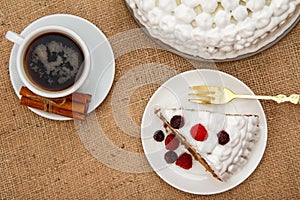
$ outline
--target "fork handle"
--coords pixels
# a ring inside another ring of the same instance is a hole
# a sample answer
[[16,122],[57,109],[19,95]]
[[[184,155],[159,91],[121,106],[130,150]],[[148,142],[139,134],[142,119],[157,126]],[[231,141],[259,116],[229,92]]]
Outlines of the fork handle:
[[284,94],[280,94],[276,96],[269,96],[253,95],[235,95],[235,98],[239,98],[254,99],[259,99],[272,100],[278,102],[276,103],[290,102],[294,104],[300,104],[300,95],[298,94],[293,94],[289,96],[283,95]]

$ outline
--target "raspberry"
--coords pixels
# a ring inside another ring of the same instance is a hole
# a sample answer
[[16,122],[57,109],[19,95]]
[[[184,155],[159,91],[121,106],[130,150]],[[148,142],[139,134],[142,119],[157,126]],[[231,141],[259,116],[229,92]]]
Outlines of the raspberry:
[[192,166],[192,157],[191,155],[187,153],[183,153],[183,154],[179,156],[179,157],[176,161],[176,165],[184,169],[190,169]]
[[165,142],[166,149],[170,150],[174,150],[178,148],[180,142],[179,141],[174,134],[170,134],[166,137]]
[[158,142],[162,142],[163,141],[165,136],[164,135],[163,131],[162,130],[159,130],[155,131],[155,132],[153,136],[154,140],[156,140]]
[[224,145],[228,143],[230,140],[229,134],[225,131],[223,130],[221,131],[217,134],[218,138],[218,142],[220,145]]
[[173,163],[177,160],[178,156],[174,151],[167,151],[169,152],[165,153],[164,158],[168,164],[169,164]]
[[174,115],[171,119],[170,121],[170,125],[175,129],[178,129],[184,126],[184,118],[182,116],[178,115]]
[[208,133],[204,126],[201,124],[197,124],[195,125],[191,128],[190,133],[193,138],[198,141],[205,141],[207,139],[208,135]]

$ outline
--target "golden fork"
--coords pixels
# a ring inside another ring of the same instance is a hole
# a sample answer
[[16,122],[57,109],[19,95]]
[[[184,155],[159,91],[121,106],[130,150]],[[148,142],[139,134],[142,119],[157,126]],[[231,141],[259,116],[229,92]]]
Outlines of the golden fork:
[[198,98],[195,98],[189,99],[189,101],[201,104],[223,104],[227,103],[236,98],[254,99],[258,99],[273,100],[277,102],[278,103],[286,102],[290,102],[294,104],[300,104],[300,95],[298,94],[293,94],[289,96],[284,95],[280,94],[276,96],[271,96],[249,95],[241,95],[233,93],[232,91],[226,88],[217,86],[191,86],[190,88],[196,92],[197,93],[192,93],[188,94],[191,96],[195,96]]

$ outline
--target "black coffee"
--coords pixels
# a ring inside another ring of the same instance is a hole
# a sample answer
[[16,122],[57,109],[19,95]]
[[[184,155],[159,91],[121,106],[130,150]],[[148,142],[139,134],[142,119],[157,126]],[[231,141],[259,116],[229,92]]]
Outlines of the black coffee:
[[80,76],[82,72],[84,65],[84,57],[83,53],[81,49],[73,40],[66,36],[62,34],[58,33],[48,33],[38,37],[30,44],[25,53],[25,57],[24,62],[25,70],[27,74],[31,81],[40,87],[46,90],[53,91],[58,91],[66,89],[73,85]]

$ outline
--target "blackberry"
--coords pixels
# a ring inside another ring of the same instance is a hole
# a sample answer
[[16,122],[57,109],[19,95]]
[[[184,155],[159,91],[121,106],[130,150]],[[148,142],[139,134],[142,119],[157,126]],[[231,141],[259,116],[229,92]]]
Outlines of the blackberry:
[[218,141],[220,145],[224,145],[228,143],[230,140],[229,134],[225,131],[223,130],[219,132],[217,136],[218,136]]
[[170,123],[170,124],[174,129],[178,129],[184,126],[184,122],[185,124],[183,116],[179,115],[175,115],[171,118]]
[[165,161],[169,164],[171,164],[175,162],[177,160],[178,156],[176,153],[177,152],[171,151],[169,151],[165,153],[164,157]]
[[154,140],[158,142],[162,142],[164,140],[165,136],[162,130],[159,130],[155,131],[155,132],[153,136]]

